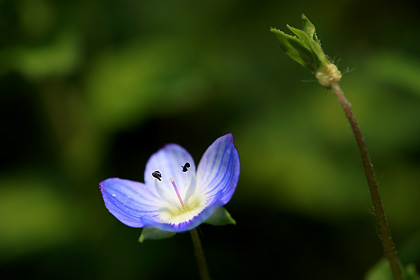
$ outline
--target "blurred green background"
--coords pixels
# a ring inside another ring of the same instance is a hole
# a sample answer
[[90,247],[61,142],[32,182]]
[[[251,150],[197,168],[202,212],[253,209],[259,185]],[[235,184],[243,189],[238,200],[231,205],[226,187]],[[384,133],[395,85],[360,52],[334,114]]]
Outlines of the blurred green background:
[[236,220],[238,225],[224,227],[200,226],[202,242],[213,279],[360,279],[383,255],[368,190],[355,142],[340,106],[331,92],[319,87],[311,74],[283,54],[269,28],[286,29],[286,24],[301,27],[300,14],[305,13],[316,26],[325,51],[337,62],[343,73],[342,87],[353,106],[371,155],[396,246],[404,263],[420,263],[420,56],[420,7],[416,1],[330,1],[240,1],[230,0],[198,1],[187,0],[173,1],[102,1],[0,0],[0,87],[1,165],[0,176],[0,272],[3,279],[197,279],[198,275],[189,234],[180,234],[171,239],[141,244],[136,242],[142,230],[124,226],[105,209],[98,182],[110,177],[143,181],[144,167],[150,155],[170,141],[189,149],[197,164],[205,149],[218,137],[232,131],[240,156],[242,170],[236,193],[226,207]]

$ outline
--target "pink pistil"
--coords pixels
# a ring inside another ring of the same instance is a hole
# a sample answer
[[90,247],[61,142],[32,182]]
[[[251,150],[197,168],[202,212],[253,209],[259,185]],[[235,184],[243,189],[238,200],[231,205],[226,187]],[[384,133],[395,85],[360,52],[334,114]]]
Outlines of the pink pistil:
[[170,180],[174,188],[180,202],[183,208],[184,208],[184,205],[180,195],[177,187],[175,183],[175,181],[173,177],[172,177],[168,180]]

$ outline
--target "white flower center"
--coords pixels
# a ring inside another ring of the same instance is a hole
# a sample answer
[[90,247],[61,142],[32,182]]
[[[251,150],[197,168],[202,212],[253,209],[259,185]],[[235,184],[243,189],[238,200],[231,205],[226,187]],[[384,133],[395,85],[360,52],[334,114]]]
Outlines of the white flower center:
[[205,209],[207,205],[207,199],[206,195],[200,194],[196,189],[196,181],[195,174],[192,174],[190,184],[184,188],[183,187],[184,192],[180,192],[173,177],[169,178],[169,180],[173,187],[172,191],[166,188],[164,189],[161,187],[166,185],[165,182],[155,181],[155,188],[162,199],[166,202],[164,207],[158,208],[158,218],[162,223],[173,224],[179,224],[191,220]]

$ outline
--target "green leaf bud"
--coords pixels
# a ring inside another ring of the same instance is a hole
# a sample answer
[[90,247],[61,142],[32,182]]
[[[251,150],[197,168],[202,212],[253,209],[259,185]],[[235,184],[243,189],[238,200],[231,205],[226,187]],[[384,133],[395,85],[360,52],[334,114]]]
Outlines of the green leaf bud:
[[315,27],[305,15],[302,15],[303,26],[302,30],[287,25],[288,29],[296,36],[289,35],[275,28],[271,28],[271,30],[278,40],[283,51],[293,59],[300,64],[311,71],[316,77],[321,86],[330,87],[332,83],[340,82],[341,77],[341,73],[338,69],[327,57],[322,50],[321,45],[317,36]]

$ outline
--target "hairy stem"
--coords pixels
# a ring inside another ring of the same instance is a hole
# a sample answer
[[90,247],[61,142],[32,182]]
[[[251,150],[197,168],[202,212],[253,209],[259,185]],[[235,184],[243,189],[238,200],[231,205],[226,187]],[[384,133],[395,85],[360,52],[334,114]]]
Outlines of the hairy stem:
[[392,273],[395,280],[402,280],[403,278],[399,260],[393,243],[387,220],[379,193],[372,165],[361,131],[354,115],[351,109],[351,105],[346,98],[338,83],[332,83],[331,87],[338,99],[348,119],[354,134],[362,161],[370,192],[378,225],[383,246],[390,264]]
[[195,254],[197,259],[197,262],[201,280],[209,280],[211,279],[208,271],[206,262],[198,233],[196,228],[192,229],[190,232],[192,240],[194,247]]

